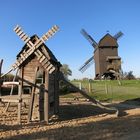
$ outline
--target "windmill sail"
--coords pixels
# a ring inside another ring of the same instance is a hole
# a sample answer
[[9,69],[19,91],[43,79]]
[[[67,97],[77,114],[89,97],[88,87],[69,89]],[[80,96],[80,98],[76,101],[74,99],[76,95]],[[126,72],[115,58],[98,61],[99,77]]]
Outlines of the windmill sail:
[[86,68],[90,68],[88,67],[93,64],[94,60],[93,56],[87,60],[79,69],[79,71],[83,72],[82,73],[88,69]]
[[94,48],[96,48],[98,44],[96,42],[83,28],[81,31],[81,33],[90,43]]
[[114,35],[114,37],[117,41],[122,35],[123,37],[123,33],[120,31]]
[[[14,30],[16,33],[21,39],[21,40],[25,42],[29,48],[25,53],[25,55],[20,54],[20,56],[12,66],[10,70],[1,76],[2,77],[18,68],[26,59],[34,53],[35,53],[35,54],[40,62],[43,62],[41,61],[45,60],[45,56],[42,54],[38,48],[46,41],[54,35],[59,29],[59,27],[55,25],[45,34],[39,39],[37,41],[34,45],[32,42],[33,41],[31,41],[29,36],[25,33],[24,32],[20,26],[18,24],[14,29]],[[51,73],[54,69],[52,67],[54,66],[50,64],[48,68],[46,69],[51,69]],[[44,64],[44,67],[47,67],[47,65],[45,66]]]

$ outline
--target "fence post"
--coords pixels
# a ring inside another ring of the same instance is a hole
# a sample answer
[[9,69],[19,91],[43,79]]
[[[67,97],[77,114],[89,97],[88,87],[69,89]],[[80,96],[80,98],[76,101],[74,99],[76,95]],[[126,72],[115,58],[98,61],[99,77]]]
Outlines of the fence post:
[[91,93],[91,82],[89,80],[89,82],[88,86],[89,84],[88,89],[89,93]]
[[113,101],[113,92],[112,85],[110,83],[111,91],[111,104]]
[[82,84],[83,83],[79,82],[79,87],[80,91],[82,88]]
[[106,77],[105,80],[105,91],[107,95],[108,93],[108,86],[106,82]]
[[3,61],[3,60],[4,59],[0,60],[0,97],[1,95],[1,86],[2,84],[1,73]]

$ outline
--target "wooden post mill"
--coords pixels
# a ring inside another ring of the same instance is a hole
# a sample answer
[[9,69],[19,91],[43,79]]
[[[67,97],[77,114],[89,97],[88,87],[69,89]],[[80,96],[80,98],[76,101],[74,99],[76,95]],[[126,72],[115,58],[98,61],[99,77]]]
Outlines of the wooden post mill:
[[118,45],[117,41],[123,34],[122,32],[118,32],[116,35],[112,36],[108,33],[97,43],[95,41],[83,28],[81,31],[81,32],[91,44],[94,48],[94,52],[93,56],[89,59],[81,66],[79,70],[82,72],[84,72],[94,61],[95,63],[95,78],[100,80],[103,75],[107,77],[108,76],[110,76],[110,79],[112,79],[116,78],[116,74],[114,73],[119,73],[121,69],[121,57],[118,56]]
[[[39,98],[37,99],[39,108],[36,110],[39,110],[38,115],[39,113],[39,120],[41,121],[45,121],[48,123],[49,118],[53,115],[58,113],[59,109],[59,70],[61,66],[61,65],[55,57],[51,51],[44,43],[47,40],[54,35],[57,30],[58,30],[58,26],[54,26],[45,34],[40,38],[36,35],[32,36],[31,38],[26,34],[23,31],[18,25],[14,30],[17,34],[25,43],[24,47],[22,49],[17,56],[16,62],[12,65],[12,67],[7,73],[2,75],[1,78],[5,75],[12,71],[16,69],[18,70],[18,74],[17,76],[19,80],[17,84],[19,88],[18,93],[19,94],[15,96],[11,94],[9,97],[7,95],[6,97],[2,96],[0,98],[2,102],[18,102],[18,120],[20,123],[21,119],[21,102],[22,104],[24,98],[24,94],[28,92],[31,95],[29,104],[28,121],[28,122],[32,120],[32,116],[34,109],[35,97]],[[15,82],[10,83],[11,84]]]

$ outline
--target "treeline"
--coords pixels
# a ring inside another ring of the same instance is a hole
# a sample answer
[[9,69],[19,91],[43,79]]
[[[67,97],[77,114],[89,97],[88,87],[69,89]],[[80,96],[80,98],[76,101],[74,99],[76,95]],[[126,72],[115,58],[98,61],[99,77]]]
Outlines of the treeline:
[[[122,71],[121,74],[121,79],[124,80],[136,80],[136,79],[140,80],[140,78],[136,78],[138,77],[134,76],[133,71],[125,72]],[[94,79],[89,78],[85,77],[81,79],[74,79],[71,81],[93,81]]]
[[133,75],[133,71],[128,71],[130,72],[122,72],[121,74],[121,78],[125,80],[133,80],[138,79]]

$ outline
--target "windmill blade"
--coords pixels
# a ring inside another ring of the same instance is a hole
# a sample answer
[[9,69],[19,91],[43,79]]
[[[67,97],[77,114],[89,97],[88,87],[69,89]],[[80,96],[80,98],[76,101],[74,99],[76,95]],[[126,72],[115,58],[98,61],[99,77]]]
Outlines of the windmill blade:
[[124,35],[123,34],[120,30],[119,32],[114,35],[114,38],[117,40]]
[[44,42],[54,35],[59,29],[60,28],[56,25],[54,25],[48,32],[44,34],[41,38]]
[[79,69],[79,71],[83,72],[82,73],[87,70],[88,67],[93,64],[94,60],[94,57],[93,56],[87,60]]
[[82,28],[81,33],[90,43],[95,49],[98,45],[94,39],[83,29]]
[[[28,57],[34,53],[35,53],[35,54],[40,62],[42,62],[45,58],[38,48],[46,41],[54,35],[58,30],[59,29],[58,26],[54,25],[56,26],[54,26],[45,34],[33,44],[33,42],[31,41],[29,36],[25,33],[24,32],[20,26],[18,24],[14,29],[14,30],[19,37],[24,41],[29,48],[25,53],[25,54],[23,57],[21,53],[19,60],[15,60],[17,61],[12,65],[12,67],[9,71],[15,70],[15,69],[21,65],[21,63],[23,63]],[[51,68],[51,64],[50,67],[48,68]]]
[[18,24],[14,29],[14,30],[16,33],[21,39],[22,40],[26,43],[30,40],[30,37],[25,33],[24,32],[20,26]]
[[19,25],[17,25],[14,29],[14,30],[19,37],[26,43],[28,42],[28,44],[27,44],[30,48],[38,44],[42,42],[42,43],[46,41],[54,35],[59,29],[60,28],[56,25],[55,25],[46,33],[41,37],[35,45],[33,45],[31,41],[30,42],[30,37],[25,33]]

